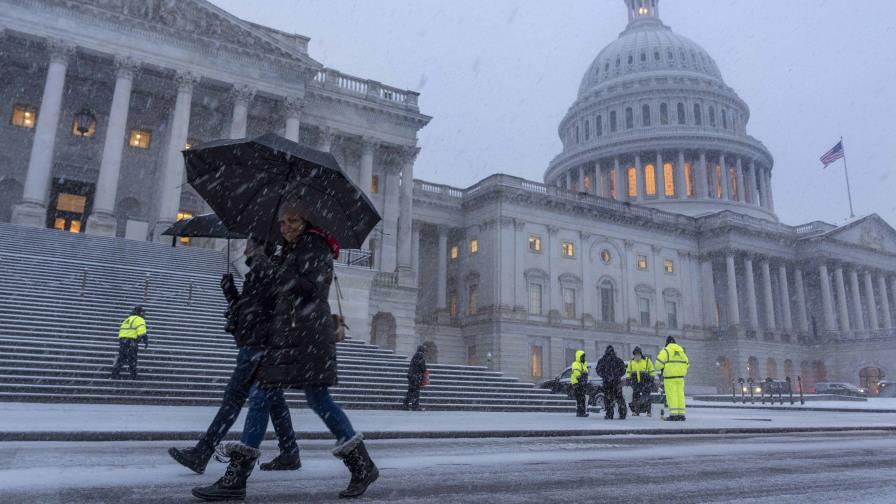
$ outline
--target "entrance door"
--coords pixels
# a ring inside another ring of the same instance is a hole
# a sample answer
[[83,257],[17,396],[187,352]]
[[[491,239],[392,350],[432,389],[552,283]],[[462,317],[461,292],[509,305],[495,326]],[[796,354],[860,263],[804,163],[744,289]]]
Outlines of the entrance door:
[[91,210],[94,185],[82,182],[60,179],[54,179],[50,203],[48,211],[48,227],[56,229],[79,233],[84,231],[85,220]]

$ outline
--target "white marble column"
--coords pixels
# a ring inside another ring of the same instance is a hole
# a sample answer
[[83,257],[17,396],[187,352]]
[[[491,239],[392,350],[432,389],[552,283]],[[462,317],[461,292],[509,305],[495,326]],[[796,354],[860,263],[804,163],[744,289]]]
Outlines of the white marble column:
[[676,197],[680,199],[685,199],[688,197],[687,192],[687,179],[685,171],[685,155],[684,151],[679,151],[678,154],[677,165],[675,169],[675,187]]
[[367,137],[362,138],[360,168],[359,184],[362,190],[366,195],[371,196],[371,192],[374,157],[376,150],[377,144],[373,138]]
[[284,137],[290,140],[298,143],[300,139],[301,116],[304,108],[304,101],[299,97],[287,97],[284,101],[285,114],[286,120]]
[[799,330],[803,332],[808,332],[809,328],[809,319],[807,313],[807,309],[805,291],[805,285],[803,273],[800,268],[795,268],[794,273],[796,293],[797,309],[797,322]]
[[744,272],[748,314],[752,329],[759,329],[758,307],[756,295],[754,270],[752,258],[748,256],[744,259]]
[[177,95],[173,114],[170,126],[169,140],[165,150],[164,166],[159,191],[159,217],[154,231],[154,235],[157,241],[168,241],[167,237],[160,237],[162,232],[175,221],[180,206],[181,188],[184,177],[184,163],[182,152],[187,140],[190,119],[193,88],[198,81],[198,77],[194,74],[189,72],[178,72],[175,78],[177,89]]
[[56,137],[62,108],[63,94],[68,63],[75,50],[73,46],[61,40],[48,39],[49,63],[36,123],[26,177],[21,202],[13,208],[12,223],[38,227],[46,227],[47,219],[47,208],[53,164]]
[[578,174],[577,189],[578,192],[585,192],[585,183],[584,185],[585,170],[584,166],[579,166],[577,170]]
[[663,164],[663,157],[661,152],[657,152],[656,160],[655,177],[657,189],[657,199],[666,199],[667,197],[665,191],[665,174]]
[[756,165],[754,160],[749,161],[749,186],[751,193],[751,204],[758,206],[762,206],[763,203],[761,198],[760,189],[756,177]]
[[381,214],[383,218],[383,232],[381,250],[381,270],[385,272],[395,272],[397,264],[397,247],[399,204],[399,169],[391,165],[382,171],[385,177],[383,207]]
[[138,66],[134,60],[126,57],[115,57],[116,79],[106,132],[92,212],[87,221],[86,232],[95,235],[116,236],[117,222],[114,213],[127,126],[127,120],[133,82]]
[[695,189],[697,193],[696,199],[707,199],[709,194],[708,181],[708,175],[706,157],[705,151],[700,151],[699,157],[699,161],[697,169]]
[[720,180],[722,187],[722,191],[721,198],[726,201],[731,201],[731,189],[729,172],[727,166],[727,162],[724,153],[720,153],[719,158],[720,176],[721,174]]
[[733,253],[727,253],[726,258],[727,286],[728,304],[729,326],[740,326],[740,318],[738,292],[736,277],[735,257]]
[[331,152],[333,143],[336,133],[332,128],[326,126],[321,128],[319,134],[317,149],[326,152]]
[[880,329],[879,320],[877,310],[877,305],[874,292],[874,288],[872,278],[870,271],[865,270],[863,275],[866,301],[868,307],[869,321],[869,329],[874,330]]
[[886,275],[880,273],[877,278],[878,282],[878,289],[881,299],[880,304],[883,318],[882,323],[882,328],[892,328],[893,326],[892,319],[889,296],[887,289]]
[[764,176],[764,169],[760,166],[754,166],[755,169],[758,170],[755,174],[757,178],[758,186],[758,192],[760,196],[761,207],[766,209],[770,209],[769,204],[768,189],[767,191],[766,179]]
[[819,274],[821,290],[825,329],[831,331],[835,330],[836,328],[833,303],[833,298],[828,269],[826,264],[822,263],[819,266]]
[[399,272],[405,272],[412,271],[410,242],[413,199],[413,166],[420,148],[410,147],[405,150],[402,161],[401,186],[399,205],[399,219],[398,266]]
[[744,203],[746,200],[746,192],[745,179],[743,169],[742,159],[739,156],[736,161],[736,177],[737,199],[739,202]]
[[564,188],[568,191],[573,191],[574,189],[573,185],[571,169],[568,169],[565,174],[566,187]]
[[250,86],[244,85],[237,85],[230,91],[230,97],[233,103],[233,107],[231,124],[229,136],[232,139],[236,139],[245,138],[247,133],[248,117],[248,111],[249,105],[255,94],[256,90]]
[[766,190],[768,197],[768,209],[774,213],[774,202],[770,171],[772,170],[769,168],[765,168],[763,172],[765,179]]
[[789,289],[789,285],[786,265],[782,263],[778,268],[778,274],[780,294],[781,300],[783,329],[789,331],[793,329],[793,323],[791,307],[791,301]]
[[447,274],[448,252],[447,242],[448,238],[448,227],[441,224],[438,228],[438,248],[437,277],[437,310],[447,310]]
[[850,331],[850,322],[848,306],[848,302],[846,296],[846,291],[842,265],[838,264],[835,267],[834,277],[837,294],[837,305],[841,331],[845,332]]
[[764,259],[760,262],[764,301],[764,308],[766,323],[766,329],[775,330],[777,326],[775,318],[774,299],[772,287],[770,268],[768,259]]
[[858,271],[854,268],[850,268],[849,274],[850,280],[850,287],[852,298],[854,318],[850,319],[853,321],[853,326],[856,330],[863,331],[865,330],[865,326],[864,319],[858,275]]
[[416,274],[419,272],[419,257],[421,234],[419,222],[412,222],[411,245],[411,264],[415,277],[414,285],[419,288],[419,275]]
[[700,261],[704,320],[704,326],[713,328],[718,327],[717,314],[717,305],[713,272],[712,262],[711,258],[706,258]]
[[614,161],[615,181],[616,199],[619,201],[627,201],[627,179],[626,175],[623,171],[623,167],[621,166],[619,158],[615,156]]

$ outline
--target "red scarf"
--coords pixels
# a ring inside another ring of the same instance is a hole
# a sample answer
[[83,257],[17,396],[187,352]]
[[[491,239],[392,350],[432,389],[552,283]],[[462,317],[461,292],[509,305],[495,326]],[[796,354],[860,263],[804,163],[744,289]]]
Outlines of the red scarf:
[[340,246],[336,238],[322,229],[315,227],[309,227],[306,232],[311,233],[317,235],[321,237],[327,242],[335,259],[339,259]]

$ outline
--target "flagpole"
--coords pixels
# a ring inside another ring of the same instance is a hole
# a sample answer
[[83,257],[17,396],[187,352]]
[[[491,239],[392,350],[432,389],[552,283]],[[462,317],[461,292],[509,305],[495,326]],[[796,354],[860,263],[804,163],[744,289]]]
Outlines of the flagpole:
[[850,183],[847,165],[845,151],[845,147],[842,136],[840,138],[840,143],[843,154],[844,173],[845,173],[847,191],[850,210],[850,218],[854,218],[855,216],[853,209],[853,205],[852,201]]

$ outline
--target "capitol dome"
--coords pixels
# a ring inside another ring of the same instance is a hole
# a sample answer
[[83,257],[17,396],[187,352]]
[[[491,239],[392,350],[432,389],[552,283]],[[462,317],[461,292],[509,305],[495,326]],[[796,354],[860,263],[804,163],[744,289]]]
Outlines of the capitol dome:
[[545,174],[545,183],[569,189],[693,216],[704,215],[727,209],[776,221],[770,182],[773,158],[762,143],[746,133],[750,107],[724,82],[717,64],[702,47],[663,24],[659,15],[659,0],[625,0],[629,22],[619,37],[599,52],[582,79],[577,98],[558,127],[564,150],[551,163]]

